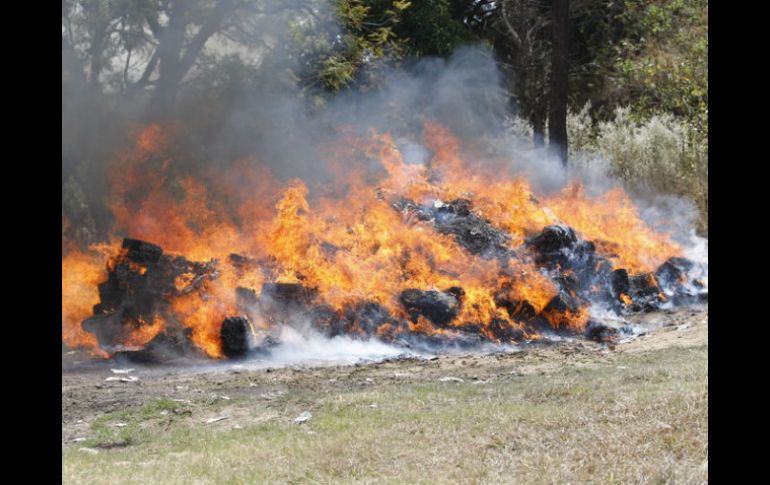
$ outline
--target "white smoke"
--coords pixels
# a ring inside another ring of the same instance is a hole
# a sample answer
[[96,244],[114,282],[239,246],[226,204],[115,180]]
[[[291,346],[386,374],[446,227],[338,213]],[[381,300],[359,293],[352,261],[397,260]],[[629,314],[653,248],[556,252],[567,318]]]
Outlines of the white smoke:
[[394,346],[373,338],[365,340],[354,339],[348,336],[337,336],[328,338],[308,328],[301,332],[288,325],[283,325],[279,336],[280,344],[272,348],[266,360],[272,365],[284,366],[302,363],[307,364],[334,363],[347,364],[365,361],[380,361],[390,358],[402,357],[415,354],[403,348]]

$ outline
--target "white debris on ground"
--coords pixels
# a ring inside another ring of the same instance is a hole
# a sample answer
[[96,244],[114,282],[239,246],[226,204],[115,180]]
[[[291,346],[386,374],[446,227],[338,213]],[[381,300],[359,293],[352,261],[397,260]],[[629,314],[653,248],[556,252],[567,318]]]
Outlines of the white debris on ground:
[[450,376],[447,376],[439,378],[439,382],[452,382],[463,383],[464,381],[463,379],[456,377]]
[[121,369],[111,368],[110,371],[115,374],[127,374],[134,371],[136,369],[132,368],[127,368]]
[[300,424],[304,423],[308,421],[312,418],[312,414],[308,411],[305,411],[292,421],[296,424]]
[[205,424],[210,424],[228,419],[231,417],[228,415],[221,415],[223,416],[219,416],[211,418],[205,421]]
[[139,380],[139,378],[134,376],[130,376],[120,377],[107,377],[105,380],[109,382],[115,381],[122,382],[135,382]]

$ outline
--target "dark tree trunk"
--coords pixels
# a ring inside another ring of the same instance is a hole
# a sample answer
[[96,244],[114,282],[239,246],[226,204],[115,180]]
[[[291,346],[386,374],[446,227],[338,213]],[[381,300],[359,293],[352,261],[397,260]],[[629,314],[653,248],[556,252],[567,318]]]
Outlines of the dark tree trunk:
[[92,89],[96,92],[100,92],[99,77],[103,68],[103,53],[107,36],[108,22],[102,19],[103,13],[101,10],[103,6],[98,2],[85,3],[84,7],[89,13],[89,15],[96,19],[90,29],[90,45],[88,50],[88,54],[90,58],[89,71],[89,83]]
[[530,118],[530,122],[532,126],[533,130],[533,142],[535,148],[542,148],[545,144],[545,140],[544,136],[545,130],[545,123],[544,119],[536,109]]
[[[196,34],[185,44],[185,36],[190,20],[188,16],[188,0],[172,0],[168,24],[161,32],[159,47],[157,51],[158,77],[151,107],[153,118],[166,118],[172,116],[180,84],[193,65],[209,38],[220,29],[225,15],[233,9],[235,5],[234,0],[218,0],[213,9],[205,20]],[[151,63],[156,61],[156,56],[152,56]],[[156,31],[158,26],[151,26]]]
[[181,52],[184,45],[185,31],[187,26],[186,13],[186,2],[181,0],[174,0],[171,4],[168,24],[163,30],[159,40],[158,51],[158,77],[151,106],[152,118],[162,118],[169,115],[175,102],[177,87],[183,73],[179,73]]
[[553,153],[559,156],[565,166],[568,162],[568,144],[566,122],[568,95],[568,62],[569,40],[569,26],[568,22],[569,0],[552,0],[552,43],[549,112],[549,147]]

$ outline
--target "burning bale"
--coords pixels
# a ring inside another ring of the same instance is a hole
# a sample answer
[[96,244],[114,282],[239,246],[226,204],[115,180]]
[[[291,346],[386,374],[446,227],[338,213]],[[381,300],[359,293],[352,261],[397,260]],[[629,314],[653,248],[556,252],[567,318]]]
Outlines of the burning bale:
[[546,306],[541,313],[550,323],[554,330],[570,333],[582,331],[587,323],[588,317],[588,313],[584,303],[574,296],[565,291],[561,291],[558,295],[553,298]]
[[546,226],[540,233],[527,240],[526,244],[535,254],[535,262],[539,265],[551,269],[580,271],[596,269],[596,249],[593,243],[580,239],[573,228],[563,225]]
[[364,337],[376,335],[379,328],[386,335],[404,328],[404,321],[392,316],[386,307],[376,302],[370,301],[362,301],[352,305],[347,306],[344,310],[344,320],[343,324],[347,334],[356,335]]
[[[167,324],[174,321],[170,307],[170,298],[201,290],[206,281],[215,279],[218,275],[215,261],[207,263],[192,262],[183,257],[164,255],[161,247],[144,241],[126,238],[123,242],[121,252],[109,262],[107,280],[98,286],[100,301],[93,308],[94,315],[82,323],[83,329],[96,335],[100,345],[104,350],[141,348],[162,331]],[[180,326],[167,329],[169,334],[181,331]],[[176,346],[181,346],[181,338],[169,340]]]
[[519,299],[516,295],[511,283],[509,282],[504,282],[500,289],[495,293],[494,298],[495,305],[499,308],[505,309],[511,319],[519,322],[526,323],[532,322],[537,317],[537,312],[532,304],[528,301]]
[[406,214],[415,216],[418,220],[430,222],[439,233],[452,235],[460,245],[472,254],[480,256],[486,259],[497,258],[506,259],[509,255],[508,243],[511,239],[510,235],[494,227],[488,220],[481,217],[472,211],[470,201],[466,199],[457,199],[447,203],[437,200],[430,205],[419,205],[407,198],[399,198],[390,203],[394,208]]
[[188,328],[183,330],[175,332],[161,332],[140,348],[134,348],[118,351],[113,355],[117,359],[125,359],[132,362],[141,363],[149,363],[168,362],[175,359],[183,357],[196,356],[202,357],[203,353],[192,344],[190,340],[190,332]]
[[312,327],[329,337],[333,337],[345,334],[347,330],[345,322],[339,312],[329,305],[325,304],[321,304],[313,306],[309,313],[309,317]]
[[602,343],[616,340],[619,332],[618,330],[603,323],[592,320],[586,325],[585,333],[585,337],[593,341]]
[[424,316],[433,323],[439,326],[444,327],[457,317],[462,301],[464,294],[463,290],[457,286],[444,291],[438,291],[434,290],[424,291],[416,289],[408,289],[403,291],[400,296],[399,300],[406,310],[412,321],[416,322],[419,315]]
[[705,267],[685,258],[677,257],[669,258],[669,259],[659,267],[655,273],[655,277],[664,293],[671,299],[673,304],[680,305],[695,301],[707,301],[708,293],[703,282],[700,277],[705,271]]
[[274,304],[278,306],[280,311],[286,311],[292,309],[304,309],[313,303],[317,295],[317,290],[293,283],[264,283],[259,299],[264,304]]
[[627,305],[631,304],[632,300],[630,296],[630,279],[627,270],[621,268],[613,271],[611,274],[611,288],[614,299],[622,302]]
[[546,226],[541,232],[525,241],[527,248],[534,253],[534,260],[537,265],[555,273],[562,283],[566,283],[569,291],[583,293],[587,291],[601,279],[605,279],[612,270],[612,264],[605,258],[596,253],[596,247],[594,243],[580,239],[573,228],[563,225]]
[[133,262],[141,264],[154,264],[158,262],[164,252],[161,247],[154,244],[143,241],[127,238],[123,240],[122,246],[126,251],[126,257]]
[[490,323],[489,330],[494,340],[502,342],[519,342],[525,339],[525,333],[522,329],[511,326],[505,319],[495,318]]
[[[166,164],[144,165],[160,127],[142,135],[124,173],[115,169],[114,222],[123,234],[132,234],[120,244],[95,245],[101,257],[75,249],[62,256],[64,342],[111,354],[124,353],[151,360],[192,349],[213,358],[238,358],[272,348],[285,324],[303,333],[309,327],[329,337],[376,338],[400,345],[446,347],[542,339],[553,333],[602,341],[610,339],[614,330],[591,318],[595,308],[622,314],[707,299],[707,266],[683,258],[684,250],[664,234],[656,233],[641,220],[628,196],[617,190],[592,199],[575,184],[547,197],[535,192],[523,178],[506,177],[506,167],[466,162],[458,140],[436,123],[426,123],[423,134],[430,158],[422,164],[405,163],[389,136],[381,133],[370,139],[353,137],[336,168],[354,160],[378,158],[380,167],[334,171],[340,179],[312,191],[302,180],[283,182],[246,167],[236,175],[252,182],[246,194],[228,194],[228,200],[213,200],[231,181],[210,182],[189,177],[171,183]],[[127,207],[142,207],[142,214],[133,214]]]

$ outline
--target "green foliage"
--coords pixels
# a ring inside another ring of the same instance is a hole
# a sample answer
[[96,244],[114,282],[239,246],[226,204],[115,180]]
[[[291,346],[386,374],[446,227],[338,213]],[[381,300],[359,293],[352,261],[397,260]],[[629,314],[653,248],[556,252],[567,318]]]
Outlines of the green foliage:
[[593,104],[592,117],[605,120],[613,118],[615,106],[631,105],[631,115],[641,119],[657,113],[667,112],[691,120],[705,136],[707,130],[708,82],[708,0],[576,0],[572,5],[573,40],[571,78],[571,106],[576,109],[589,101]]
[[293,39],[299,54],[299,64],[303,72],[298,74],[299,84],[335,92],[356,82],[364,86],[376,84],[376,69],[384,62],[397,60],[403,55],[405,40],[397,35],[394,30],[401,21],[404,12],[411,7],[411,2],[400,0],[381,1],[375,0],[333,0],[331,17],[318,17],[303,27],[298,24],[293,27]]
[[633,1],[627,0],[624,4],[626,8],[622,21],[630,26],[629,36],[618,45],[614,66],[617,72],[615,83],[618,103],[629,103],[635,112],[648,114],[662,112],[668,112],[701,122],[700,131],[707,131],[708,85],[708,0],[697,0]]
[[426,56],[448,56],[459,46],[465,43],[477,40],[468,28],[463,24],[462,20],[453,15],[451,8],[451,0],[424,0],[419,2],[414,2],[410,8],[405,10],[401,21],[394,29],[395,34],[404,39],[409,53],[417,57]]

